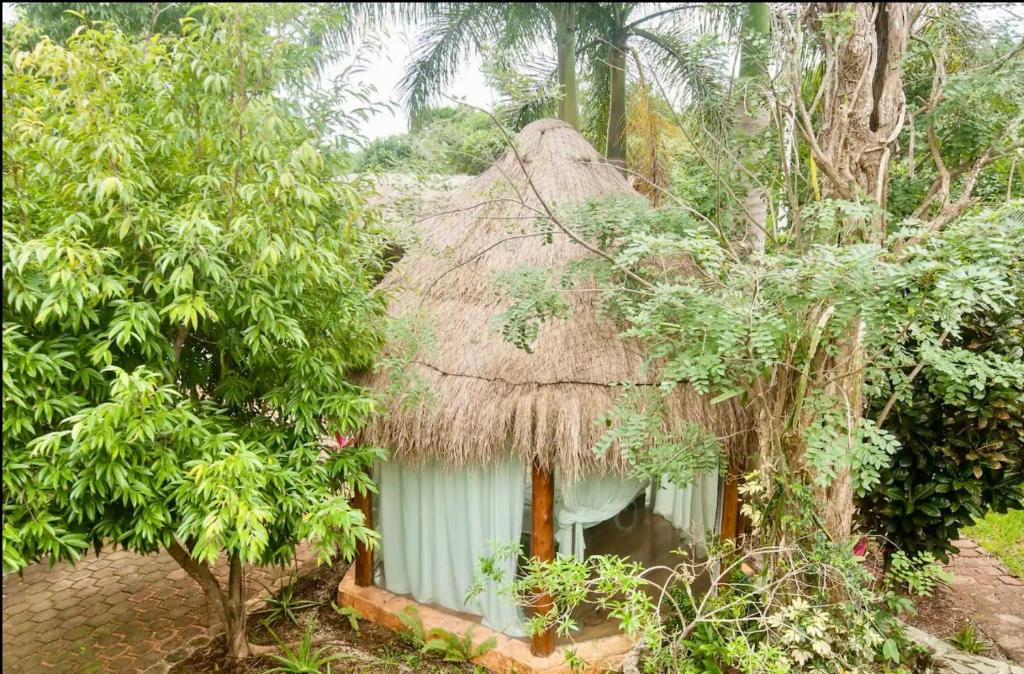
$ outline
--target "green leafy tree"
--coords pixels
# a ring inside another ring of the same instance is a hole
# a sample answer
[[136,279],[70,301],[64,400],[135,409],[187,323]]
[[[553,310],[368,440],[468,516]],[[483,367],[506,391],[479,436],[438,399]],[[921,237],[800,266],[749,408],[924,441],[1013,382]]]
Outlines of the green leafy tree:
[[463,107],[425,108],[412,118],[412,129],[409,133],[375,139],[355,158],[355,169],[370,171],[399,171],[413,173],[463,174],[480,174],[507,148],[504,136],[495,128],[488,114]]
[[128,34],[141,37],[162,33],[181,33],[181,19],[201,3],[110,2],[53,3],[49,2],[19,2],[14,4],[19,16],[36,27],[40,33],[59,43],[65,43],[74,31],[88,21],[99,21],[112,23]]
[[[228,654],[239,659],[249,654],[243,586],[245,567],[288,562],[300,541],[313,541],[322,559],[352,555],[358,540],[371,545],[376,538],[346,499],[352,490],[372,488],[363,471],[376,454],[373,449],[323,450],[324,438],[353,431],[374,408],[373,398],[346,379],[352,371],[372,365],[382,341],[384,301],[372,287],[380,266],[379,239],[360,184],[342,181],[325,126],[308,123],[311,112],[279,94],[323,52],[309,47],[304,27],[320,10],[300,5],[210,6],[200,19],[185,18],[180,37],[140,41],[113,26],[88,26],[69,38],[65,48],[44,37],[32,50],[6,49],[3,64],[3,444],[3,565],[11,573],[40,558],[73,562],[89,547],[112,545],[143,553],[165,550],[198,582],[226,625]],[[223,586],[210,571],[217,559],[227,559],[230,575]]]

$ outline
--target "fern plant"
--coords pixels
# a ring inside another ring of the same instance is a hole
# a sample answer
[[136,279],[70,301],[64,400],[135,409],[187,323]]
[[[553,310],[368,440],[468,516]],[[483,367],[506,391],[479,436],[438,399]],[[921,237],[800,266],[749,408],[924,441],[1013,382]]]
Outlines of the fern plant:
[[433,628],[427,634],[427,639],[421,651],[425,654],[434,654],[439,656],[446,662],[468,662],[489,652],[497,646],[497,640],[494,636],[487,639],[474,647],[472,635],[473,627],[469,626],[462,636],[456,634],[442,628]]
[[325,666],[327,674],[331,672],[330,663],[342,657],[336,654],[329,654],[327,648],[313,649],[313,633],[316,624],[316,620],[311,620],[307,625],[302,639],[297,646],[290,646],[271,631],[281,651],[281,655],[275,654],[268,656],[278,663],[277,667],[267,670],[267,674],[322,674]]
[[417,607],[413,604],[409,604],[401,611],[396,615],[403,624],[404,629],[399,632],[399,638],[404,642],[418,649],[423,649],[427,638],[420,613]]
[[359,620],[363,619],[362,615],[358,610],[353,607],[347,606],[340,606],[332,602],[331,605],[337,614],[347,620],[351,628],[356,634],[360,634]]
[[432,628],[428,630],[424,627],[421,614],[415,605],[410,604],[397,614],[405,629],[398,633],[401,640],[419,650],[422,654],[438,656],[445,662],[468,662],[489,652],[497,647],[497,638],[491,637],[477,645],[473,644],[473,629],[471,625],[461,636],[441,628]]

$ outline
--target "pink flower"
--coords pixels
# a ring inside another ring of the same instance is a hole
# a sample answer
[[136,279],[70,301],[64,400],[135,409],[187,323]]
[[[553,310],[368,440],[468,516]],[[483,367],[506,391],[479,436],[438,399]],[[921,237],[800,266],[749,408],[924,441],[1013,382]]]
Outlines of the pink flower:
[[354,444],[355,442],[354,438],[339,433],[335,435],[336,448],[340,450],[340,449],[344,449]]
[[863,558],[867,556],[868,543],[868,539],[864,536],[855,546],[853,552],[855,556]]

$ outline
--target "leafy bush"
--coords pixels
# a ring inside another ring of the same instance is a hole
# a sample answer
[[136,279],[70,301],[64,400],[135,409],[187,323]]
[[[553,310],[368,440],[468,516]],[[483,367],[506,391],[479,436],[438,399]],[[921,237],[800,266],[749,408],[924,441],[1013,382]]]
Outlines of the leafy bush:
[[375,139],[368,144],[356,158],[355,171],[391,171],[412,165],[415,161],[422,161],[422,153],[412,136],[405,134]]
[[[569,636],[577,626],[572,616],[577,605],[592,604],[606,611],[622,630],[638,640],[645,672],[678,672],[682,674],[783,674],[795,671],[830,673],[869,672],[874,664],[906,665],[918,655],[904,635],[897,617],[913,611],[913,603],[901,593],[910,580],[919,594],[928,595],[941,577],[941,566],[925,556],[902,565],[898,574],[879,577],[853,551],[851,542],[834,543],[821,531],[788,541],[765,544],[770,530],[755,529],[752,536],[763,545],[738,551],[731,543],[709,546],[707,559],[680,558],[664,581],[654,582],[640,565],[620,557],[595,555],[582,562],[568,556],[550,562],[524,561],[522,577],[504,580],[490,557],[479,566],[481,575],[510,585],[511,592],[523,606],[530,607],[543,592],[553,597],[555,610],[531,617],[526,627],[534,634],[553,627],[558,635]],[[764,473],[748,474],[743,487],[746,512],[754,523],[767,521],[765,514],[784,500],[808,532],[814,516],[814,491],[802,484],[784,484],[768,490]],[[710,589],[699,594],[693,589],[708,584]],[[657,605],[651,596],[663,598]]]
[[375,139],[356,157],[355,166],[358,171],[399,171],[417,173],[478,174],[487,168],[506,148],[506,138],[486,114],[466,108],[432,108],[419,114],[410,133]]
[[973,388],[952,384],[947,370],[927,367],[912,384],[912,399],[896,406],[887,427],[902,443],[890,466],[881,471],[881,483],[859,503],[867,524],[876,532],[887,537],[895,547],[914,553],[925,550],[943,558],[956,550],[950,543],[990,509],[998,513],[1024,507],[1024,402],[1019,381],[993,375],[979,355],[986,354],[1012,362],[1024,359],[1024,316],[1008,313],[976,316],[959,338],[961,361],[952,365],[966,371],[975,370]]
[[[32,51],[5,48],[3,62],[3,568],[9,573],[43,557],[73,563],[90,546],[116,545],[144,554],[166,549],[202,586],[212,605],[224,613],[231,657],[245,657],[243,581],[246,566],[286,563],[300,541],[312,541],[323,559],[353,554],[358,540],[370,545],[377,539],[345,492],[373,487],[364,472],[379,451],[354,447],[323,458],[322,438],[353,431],[374,411],[374,397],[348,380],[353,371],[372,366],[383,341],[385,300],[374,287],[381,241],[363,184],[339,180],[328,130],[305,119],[281,92],[324,54],[310,47],[306,26],[343,31],[345,15],[317,5],[217,5],[184,22],[180,36],[141,41],[108,25],[79,30],[64,47],[43,38]],[[229,560],[229,582],[221,585],[210,566],[223,556]],[[351,117],[343,110],[330,110],[332,121]]]

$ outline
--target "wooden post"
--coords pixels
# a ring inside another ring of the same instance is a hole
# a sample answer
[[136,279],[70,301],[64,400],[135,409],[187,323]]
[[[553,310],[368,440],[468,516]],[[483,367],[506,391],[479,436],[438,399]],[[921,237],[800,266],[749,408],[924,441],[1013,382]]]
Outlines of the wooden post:
[[[553,512],[554,508],[554,480],[551,470],[541,465],[539,461],[535,460],[532,467],[532,521],[531,550],[533,557],[541,561],[553,561],[555,553]],[[551,654],[554,650],[554,628],[552,627],[541,633],[532,636],[531,651],[535,656],[543,657]],[[550,595],[542,594],[537,599],[534,609],[534,614],[542,614],[551,610],[553,603]]]
[[[357,586],[368,587],[373,585],[373,551],[368,545],[362,542],[357,542],[355,562],[355,582]],[[372,493],[368,489],[362,493],[356,488],[352,501],[353,506],[363,513],[365,524],[368,528],[372,528]]]
[[738,488],[744,471],[744,460],[730,457],[723,494],[721,532],[720,536],[723,541],[730,540],[736,543],[742,531],[740,511],[740,500]]

